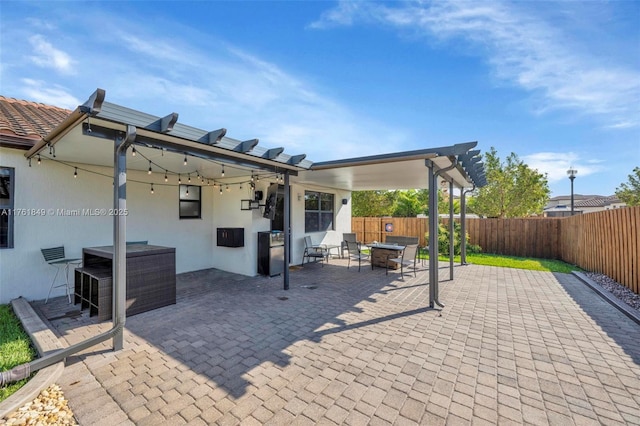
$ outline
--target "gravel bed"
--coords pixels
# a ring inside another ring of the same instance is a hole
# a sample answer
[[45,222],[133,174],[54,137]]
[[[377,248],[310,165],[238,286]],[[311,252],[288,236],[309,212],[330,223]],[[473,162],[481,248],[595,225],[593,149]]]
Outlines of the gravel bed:
[[35,400],[24,405],[4,419],[0,419],[0,425],[71,425],[75,426],[78,425],[73,413],[68,406],[68,402],[59,386],[54,384],[43,390]]
[[616,298],[630,306],[632,308],[640,311],[640,296],[621,284],[606,275],[592,272],[585,272],[584,274],[599,285],[613,294]]

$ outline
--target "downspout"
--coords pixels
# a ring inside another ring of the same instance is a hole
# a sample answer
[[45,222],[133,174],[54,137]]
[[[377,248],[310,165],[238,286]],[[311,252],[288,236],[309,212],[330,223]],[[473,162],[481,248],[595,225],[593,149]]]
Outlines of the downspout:
[[460,208],[461,212],[461,265],[466,265],[466,204],[466,194],[474,191],[476,187],[475,183],[470,190],[465,191],[462,188],[461,195],[461,204]]
[[434,172],[435,164],[430,160],[425,160],[425,164],[429,171],[429,264],[429,278],[430,308],[435,308],[435,306],[444,307],[440,302],[438,296],[439,291],[438,284],[438,220],[437,179],[439,175],[456,167],[458,158],[454,157],[450,166]]
[[[124,275],[120,275],[126,272],[125,258],[126,250],[126,242],[124,238],[124,226],[126,226],[126,215],[116,215],[114,221],[114,229],[115,242],[114,247],[114,297],[119,298],[114,301],[113,327],[108,331],[63,349],[49,354],[25,364],[17,366],[10,370],[0,372],[0,386],[27,378],[33,372],[65,360],[69,356],[87,349],[112,338],[114,339],[114,350],[121,349],[121,345],[125,322],[124,297],[126,292]],[[127,126],[127,131],[124,138],[118,138],[115,142],[115,155],[126,154],[126,149],[135,139],[137,129],[133,126]],[[119,208],[121,202],[127,201],[118,197],[125,194],[126,176],[126,171],[123,176],[118,176],[118,184],[114,190],[115,195],[114,208]],[[124,183],[120,180],[124,177]],[[122,165],[127,164],[123,161]]]

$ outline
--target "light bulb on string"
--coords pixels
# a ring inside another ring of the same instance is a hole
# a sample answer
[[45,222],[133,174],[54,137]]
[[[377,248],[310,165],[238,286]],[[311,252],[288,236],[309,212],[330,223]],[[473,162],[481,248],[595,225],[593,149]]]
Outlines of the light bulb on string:
[[186,195],[189,195],[189,186],[187,186],[186,191]]
[[132,156],[135,157],[137,152],[135,146],[133,146],[132,149]]
[[38,154],[37,161],[37,162],[40,166],[41,162],[41,159],[40,154]]
[[225,176],[224,165],[222,165],[222,169],[221,176],[223,177]]
[[154,187],[152,182],[151,184],[151,188],[150,190],[151,194],[154,194]]
[[183,164],[186,165],[187,165],[187,158],[186,153],[184,159]]
[[179,173],[178,183],[181,184],[181,176]]
[[228,185],[226,187],[226,191],[229,192],[230,192],[230,189]]
[[223,193],[222,186],[220,186],[220,189],[219,192],[221,196]]
[[152,164],[150,160],[149,163],[148,174],[151,175],[152,173]]
[[188,183],[191,183],[190,173],[189,175],[188,173]]
[[75,167],[74,170],[74,178],[77,178],[77,167]]
[[167,170],[165,170],[165,173],[164,178],[165,182],[168,182]]

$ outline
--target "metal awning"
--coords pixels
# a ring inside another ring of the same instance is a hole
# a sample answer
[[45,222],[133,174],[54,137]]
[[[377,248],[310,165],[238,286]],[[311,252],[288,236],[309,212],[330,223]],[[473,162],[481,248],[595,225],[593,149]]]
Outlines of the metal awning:
[[296,182],[320,185],[333,188],[348,190],[422,189],[429,188],[425,167],[425,160],[431,160],[438,169],[443,170],[455,166],[441,175],[442,180],[451,181],[459,188],[480,187],[486,183],[482,166],[477,155],[480,151],[470,151],[476,146],[478,142],[469,142],[446,147],[441,147],[332,161],[313,163],[309,170],[300,172],[295,180]]
[[[114,168],[114,209],[118,211],[126,208],[126,169],[162,172],[185,176],[190,173],[222,183],[235,177],[246,177],[255,170],[282,175],[285,187],[284,211],[290,211],[289,191],[290,177],[297,183],[347,190],[414,189],[438,187],[438,179],[449,182],[452,192],[454,186],[462,189],[486,186],[483,164],[480,161],[479,150],[472,150],[478,142],[469,142],[450,146],[316,163],[306,160],[304,154],[287,156],[282,148],[261,148],[256,139],[241,141],[227,137],[225,128],[207,131],[177,123],[178,113],[171,113],[164,117],[155,116],[110,103],[104,102],[105,91],[99,88],[85,103],[74,110],[63,122],[24,155],[29,159],[50,152],[55,160],[62,162],[110,167]],[[114,318],[120,318],[114,325],[114,348],[121,348],[123,343],[125,274],[126,268],[125,256],[126,216],[114,216]],[[430,263],[430,305],[440,304],[437,299],[437,215],[431,215],[429,223],[431,252]],[[285,260],[289,251],[290,215],[285,213]],[[430,191],[430,211],[437,211],[437,191]],[[289,270],[284,268],[284,289],[289,287]],[[140,148],[141,156],[126,155],[135,147]],[[225,164],[231,165],[224,174],[222,168]]]

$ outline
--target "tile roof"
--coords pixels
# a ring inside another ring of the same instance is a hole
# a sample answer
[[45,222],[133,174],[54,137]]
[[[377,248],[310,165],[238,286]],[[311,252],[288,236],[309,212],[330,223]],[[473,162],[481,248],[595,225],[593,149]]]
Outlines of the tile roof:
[[597,196],[593,198],[574,203],[574,207],[603,207],[612,204],[618,204],[623,203],[617,196],[613,195],[611,196]]
[[5,97],[0,95],[0,135],[18,139],[34,141],[39,140],[48,134],[64,120],[72,112],[66,109],[48,105]]

